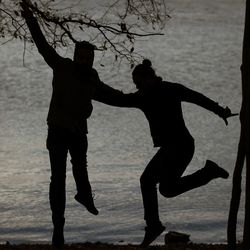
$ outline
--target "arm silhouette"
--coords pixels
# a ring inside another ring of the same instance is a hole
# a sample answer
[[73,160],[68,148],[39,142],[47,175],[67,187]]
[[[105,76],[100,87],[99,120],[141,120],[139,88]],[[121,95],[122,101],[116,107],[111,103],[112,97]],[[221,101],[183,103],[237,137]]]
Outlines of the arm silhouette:
[[113,88],[104,83],[100,81],[100,83],[99,83],[94,96],[93,99],[100,102],[104,103],[108,105],[119,107],[138,107],[138,98],[136,97],[136,93],[126,94],[123,93],[123,92]]
[[183,85],[178,84],[180,95],[181,93],[181,97],[182,101],[193,103],[202,107],[208,110],[213,112],[223,119],[226,125],[228,125],[228,123],[227,118],[238,115],[239,114],[233,113],[232,113],[228,106],[225,108],[221,106],[216,102],[210,99],[204,95],[200,93],[183,86]]
[[26,21],[28,27],[31,33],[33,39],[37,47],[39,52],[43,57],[46,62],[51,68],[55,68],[60,62],[63,58],[49,45],[44,36],[39,26],[37,19],[34,17],[32,12],[29,7],[28,2],[27,0],[23,0],[20,4],[22,8],[22,15]]

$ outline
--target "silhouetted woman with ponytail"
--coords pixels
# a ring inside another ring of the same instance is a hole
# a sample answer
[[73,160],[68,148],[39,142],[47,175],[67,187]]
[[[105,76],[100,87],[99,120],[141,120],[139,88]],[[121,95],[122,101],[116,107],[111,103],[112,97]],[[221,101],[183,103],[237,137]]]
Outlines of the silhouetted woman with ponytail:
[[144,218],[147,225],[145,228],[145,236],[141,246],[146,247],[158,237],[165,229],[159,218],[157,192],[157,184],[159,184],[159,191],[165,198],[171,198],[193,189],[204,185],[216,178],[228,178],[228,172],[220,167],[214,162],[207,160],[205,166],[201,169],[190,175],[182,176],[193,156],[194,152],[194,140],[187,129],[183,118],[181,102],[187,102],[196,104],[208,110],[213,112],[223,119],[227,125],[227,118],[233,115],[228,107],[224,108],[220,106],[215,102],[201,94],[186,87],[180,84],[163,81],[162,78],[157,76],[149,60],[145,59],[142,64],[137,65],[134,69],[132,75],[134,83],[138,90],[136,93],[119,95],[119,98],[110,99],[110,104],[122,107],[135,107],[141,109],[144,113],[149,123],[152,138],[155,147],[159,147],[159,150],[146,167],[140,179],[141,189],[144,208]]

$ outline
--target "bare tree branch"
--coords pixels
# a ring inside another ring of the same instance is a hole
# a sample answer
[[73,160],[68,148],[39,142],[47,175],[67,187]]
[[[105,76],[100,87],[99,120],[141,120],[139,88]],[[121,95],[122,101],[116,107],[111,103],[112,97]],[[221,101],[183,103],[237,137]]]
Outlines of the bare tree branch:
[[[106,6],[106,10],[102,16],[98,18],[92,18],[88,9],[84,9],[84,12],[79,9],[81,1],[73,5],[58,8],[54,0],[40,0],[36,1],[26,1],[33,13],[36,17],[49,44],[56,48],[69,46],[83,39],[91,41],[98,48],[105,53],[108,50],[115,54],[115,58],[125,59],[132,64],[139,55],[134,50],[134,45],[140,37],[144,37],[162,35],[161,31],[169,17],[167,14],[166,6],[164,0],[116,0],[112,3]],[[27,27],[22,17],[19,2],[17,1],[2,0],[0,3],[0,30],[2,45],[11,41],[16,38],[29,42],[33,41],[27,29]]]

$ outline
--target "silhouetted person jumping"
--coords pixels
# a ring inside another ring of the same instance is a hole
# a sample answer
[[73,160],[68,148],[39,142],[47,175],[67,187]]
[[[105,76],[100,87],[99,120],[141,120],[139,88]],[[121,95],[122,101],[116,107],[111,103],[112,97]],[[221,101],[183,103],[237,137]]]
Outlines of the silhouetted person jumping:
[[29,0],[21,1],[22,15],[25,19],[38,50],[46,62],[53,70],[53,80],[52,82],[53,90],[47,119],[48,127],[47,148],[49,152],[51,168],[51,179],[49,196],[52,213],[52,220],[54,227],[52,239],[52,244],[56,247],[62,247],[64,243],[64,235],[63,233],[65,221],[64,215],[65,209],[65,189],[66,167],[67,153],[70,152],[74,179],[76,184],[77,193],[75,196],[76,201],[85,206],[90,213],[97,215],[98,211],[94,205],[92,193],[87,170],[87,149],[88,145],[87,138],[87,119],[91,114],[93,108],[91,101],[93,99],[106,103],[114,96],[120,96],[121,92],[113,89],[107,85],[100,81],[97,71],[93,68],[94,54],[95,46],[85,41],[76,43],[73,60],[61,57],[47,42],[41,30],[37,21],[29,7]]
[[210,160],[207,160],[205,166],[191,175],[182,176],[194,154],[194,140],[185,125],[181,104],[183,102],[188,102],[196,104],[208,110],[213,112],[223,119],[227,126],[227,118],[236,115],[231,113],[228,107],[224,108],[203,95],[180,84],[163,81],[155,74],[150,61],[146,59],[140,64],[135,67],[132,74],[134,83],[139,91],[131,94],[125,94],[111,104],[123,107],[135,107],[141,109],[144,113],[149,123],[152,138],[155,147],[160,147],[160,149],[148,164],[140,178],[141,189],[144,208],[144,218],[146,222],[145,235],[144,239],[141,244],[142,247],[146,247],[158,237],[165,229],[159,218],[157,192],[157,184],[159,184],[159,191],[164,197],[169,198],[177,196],[183,193],[206,184],[216,178],[228,178],[229,173]]

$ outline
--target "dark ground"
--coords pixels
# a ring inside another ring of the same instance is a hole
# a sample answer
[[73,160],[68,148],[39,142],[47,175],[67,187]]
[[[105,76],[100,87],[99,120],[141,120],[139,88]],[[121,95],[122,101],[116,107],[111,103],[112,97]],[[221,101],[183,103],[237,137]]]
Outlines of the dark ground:
[[[147,248],[143,249],[149,250],[228,250],[228,248],[226,244],[196,244],[191,243],[187,244],[170,244],[162,246],[151,246]],[[137,250],[142,249],[138,246],[132,245],[116,245],[100,243],[84,243],[82,244],[75,244],[67,245],[62,249],[69,250]],[[50,250],[54,249],[51,245],[45,244],[26,244],[14,245],[7,243],[3,245],[0,245],[0,250]],[[240,246],[237,248],[240,250]]]

